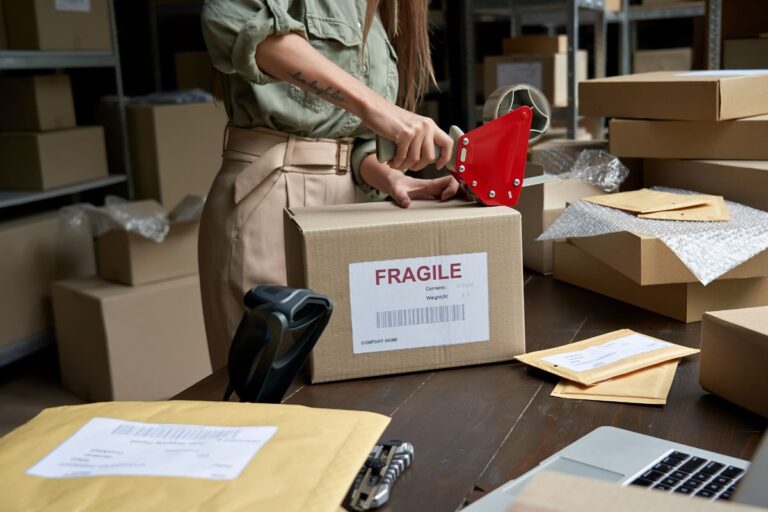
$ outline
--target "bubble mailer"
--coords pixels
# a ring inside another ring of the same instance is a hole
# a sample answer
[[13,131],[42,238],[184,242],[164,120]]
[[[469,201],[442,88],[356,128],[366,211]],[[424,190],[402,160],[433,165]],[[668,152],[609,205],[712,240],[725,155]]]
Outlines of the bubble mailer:
[[[623,211],[598,205],[582,200],[571,205],[537,240],[549,240],[593,236],[624,231],[657,237],[670,248],[702,284],[706,285],[768,248],[768,213],[733,202],[725,201],[731,217],[730,222],[701,222],[642,219]],[[690,191],[658,187],[652,189],[683,194],[697,194]]]

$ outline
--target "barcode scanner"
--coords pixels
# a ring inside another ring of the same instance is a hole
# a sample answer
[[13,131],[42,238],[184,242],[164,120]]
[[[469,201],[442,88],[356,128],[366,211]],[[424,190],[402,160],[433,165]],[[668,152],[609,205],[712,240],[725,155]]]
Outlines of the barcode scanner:
[[[246,311],[235,334],[229,353],[228,368],[230,381],[224,397],[226,402],[234,390],[242,402],[280,403],[292,380],[296,377],[326,326],[332,314],[333,304],[329,298],[307,289],[295,289],[283,286],[261,285],[250,290],[244,297]],[[278,349],[289,335],[295,340],[292,346],[282,355],[278,357]]]

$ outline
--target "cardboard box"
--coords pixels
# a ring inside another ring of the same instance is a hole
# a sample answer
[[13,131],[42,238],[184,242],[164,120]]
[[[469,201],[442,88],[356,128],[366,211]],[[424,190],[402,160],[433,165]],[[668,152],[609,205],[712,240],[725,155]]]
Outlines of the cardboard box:
[[444,203],[421,201],[404,210],[388,202],[286,210],[285,227],[289,286],[307,287],[330,297],[334,302],[334,312],[329,325],[310,356],[311,382],[320,382],[460,366],[508,360],[524,351],[523,283],[520,238],[520,214],[513,209],[501,207],[482,207],[462,200]]
[[617,12],[621,11],[622,5],[622,0],[605,0],[604,5],[605,11],[612,12]]
[[55,75],[21,76],[16,77],[8,76],[0,76],[0,98],[11,99],[13,101],[3,101],[3,107],[0,111],[0,131],[43,131],[57,129],[75,128],[76,124],[74,104],[69,76],[62,74]]
[[198,276],[187,277],[136,287],[129,287],[111,283],[96,278],[61,281],[54,284],[52,290],[57,339],[63,383],[67,389],[91,401],[124,400],[160,400],[169,398],[210,374],[211,370],[204,328]]
[[[545,55],[516,55],[494,56],[485,57],[484,64],[484,89],[485,97],[489,96],[493,91],[502,86],[523,83],[531,85],[541,90],[547,97],[553,107],[567,106],[567,84],[568,66],[566,53]],[[587,52],[580,50],[577,55],[577,81],[587,80]]]
[[[568,240],[571,244],[643,286],[665,284],[699,282],[692,273],[666,244],[656,237],[626,232],[618,232],[597,236],[572,238]],[[725,274],[719,279],[729,279],[763,277],[768,277],[768,251],[764,251]]]
[[43,132],[21,132],[0,134],[0,189],[25,190],[46,190],[85,181],[106,177],[108,173],[103,129],[99,127],[81,127],[72,129]]
[[207,195],[212,182],[221,165],[222,142],[227,121],[227,115],[222,107],[213,103],[198,103],[194,104],[132,106],[127,109],[130,149],[136,199],[155,199],[168,208],[174,207],[187,195]]
[[568,242],[556,241],[554,247],[554,278],[686,323],[699,321],[705,312],[714,310],[768,305],[768,278],[728,279],[715,281],[706,286],[696,283],[667,284],[647,286],[640,285],[608,265],[593,257]]
[[581,115],[596,117],[618,117],[636,119],[655,119],[716,121],[768,114],[768,95],[764,94],[768,86],[768,71],[751,71],[739,72],[727,71],[698,71],[678,72],[664,71],[611,77],[588,80],[579,84],[579,110]]
[[519,54],[534,55],[566,53],[568,48],[567,36],[563,35],[550,36],[546,35],[526,35],[516,37],[506,38],[502,40],[502,50],[505,55]]
[[768,358],[768,306],[735,310],[708,312],[702,318],[700,367],[699,380],[703,388],[762,416],[768,418],[768,374],[765,370],[765,363]]
[[36,50],[65,51],[69,50],[112,51],[111,25],[109,13],[109,0],[4,0],[9,49],[19,50]]
[[179,90],[194,89],[201,89],[209,92],[214,93],[214,80],[215,72],[208,52],[182,52],[174,54],[177,87]]
[[719,160],[684,160],[648,159],[643,161],[644,173],[644,186],[663,186],[691,190],[706,194],[723,195],[726,199],[768,211],[768,196],[765,192],[768,188],[768,161],[760,160],[751,161]]
[[[97,238],[96,249],[98,274],[102,279],[123,284],[136,286],[191,275],[198,274],[197,247],[199,220],[181,222],[171,222],[168,234],[161,243],[124,230],[112,230]],[[153,200],[132,203],[137,212],[166,214],[162,207]]]
[[736,39],[728,39],[723,42],[723,69],[768,69],[768,37],[762,37],[760,38]]
[[634,73],[642,73],[660,71],[684,71],[692,69],[693,51],[689,46],[684,48],[678,48],[651,50],[635,50],[633,60],[633,69]]
[[[580,180],[568,179],[524,188],[516,208],[521,213],[521,222],[523,265],[527,268],[543,274],[551,274],[553,270],[553,248],[552,241],[535,241],[539,236],[550,227],[566,208],[566,204],[585,197],[597,195],[604,193],[600,188]],[[541,175],[545,170],[541,164],[529,163],[526,168],[526,177]],[[574,148],[578,146],[572,141],[559,141],[568,144],[564,147]],[[537,152],[530,152],[529,157],[533,159],[537,159]]]
[[622,119],[612,119],[609,125],[610,153],[622,157],[663,158],[702,159],[768,159],[768,146],[764,143],[768,138],[768,115],[718,122],[672,121],[653,121]]
[[0,282],[4,283],[0,289],[0,366],[26,355],[31,350],[39,348],[53,325],[50,307],[50,284],[58,278],[93,275],[95,268],[92,246],[88,244],[81,245],[65,243],[60,232],[58,212],[51,212],[0,223],[0,246],[2,250],[2,263],[0,267]]

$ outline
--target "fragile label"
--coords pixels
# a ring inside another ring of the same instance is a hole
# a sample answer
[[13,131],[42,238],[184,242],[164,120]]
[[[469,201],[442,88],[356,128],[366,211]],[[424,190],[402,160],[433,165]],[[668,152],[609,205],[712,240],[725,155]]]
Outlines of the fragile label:
[[91,11],[91,0],[55,0],[55,9],[59,11],[84,12],[87,13]]
[[581,350],[556,354],[542,359],[556,366],[562,367],[575,372],[583,372],[591,370],[631,357],[644,353],[659,350],[670,347],[669,343],[642,335],[643,334],[634,333],[600,345],[590,346]]
[[230,480],[236,478],[261,448],[277,432],[277,427],[269,426],[227,427],[179,424],[146,423],[99,417],[90,420],[73,435],[27,471],[29,475],[51,478],[67,478],[118,475],[144,476],[187,477],[220,480]]
[[487,341],[489,337],[489,311],[487,253],[464,254],[356,263],[349,265],[349,279],[353,350],[357,354]]
[[542,65],[538,62],[521,62],[517,63],[499,63],[496,68],[497,78],[496,88],[507,85],[524,84],[530,85],[540,90],[543,90]]

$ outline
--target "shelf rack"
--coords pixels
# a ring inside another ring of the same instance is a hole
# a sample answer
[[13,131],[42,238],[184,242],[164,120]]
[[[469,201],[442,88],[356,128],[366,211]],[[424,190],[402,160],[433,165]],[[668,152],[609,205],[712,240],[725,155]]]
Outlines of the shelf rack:
[[56,197],[72,195],[83,191],[99,189],[121,183],[126,183],[129,197],[133,195],[132,182],[130,178],[130,158],[128,149],[127,126],[125,108],[125,101],[116,25],[114,5],[112,0],[108,1],[111,31],[112,52],[70,51],[0,50],[0,71],[43,69],[57,69],[112,68],[114,72],[115,88],[117,99],[123,149],[123,164],[124,174],[113,174],[108,177],[44,191],[14,191],[0,190],[0,209],[32,203]]

